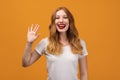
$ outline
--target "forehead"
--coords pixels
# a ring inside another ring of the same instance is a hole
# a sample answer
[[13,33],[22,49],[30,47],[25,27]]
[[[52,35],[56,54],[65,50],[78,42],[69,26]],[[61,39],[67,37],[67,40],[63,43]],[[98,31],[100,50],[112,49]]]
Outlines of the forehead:
[[60,10],[56,12],[56,16],[59,15],[57,16],[62,15],[67,15],[64,10]]

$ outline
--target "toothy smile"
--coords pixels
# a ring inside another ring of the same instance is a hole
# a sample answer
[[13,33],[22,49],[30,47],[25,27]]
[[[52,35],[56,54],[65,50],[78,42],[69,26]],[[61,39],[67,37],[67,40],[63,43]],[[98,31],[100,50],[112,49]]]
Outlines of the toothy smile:
[[60,29],[66,28],[64,27],[67,25],[62,23],[57,25],[59,28]]

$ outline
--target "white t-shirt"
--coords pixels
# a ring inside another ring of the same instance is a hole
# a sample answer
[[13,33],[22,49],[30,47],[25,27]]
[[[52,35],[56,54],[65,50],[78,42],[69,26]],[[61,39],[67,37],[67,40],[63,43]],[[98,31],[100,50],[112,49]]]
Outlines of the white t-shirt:
[[87,55],[88,55],[85,43],[83,40],[80,40],[80,44],[82,45],[83,49],[83,55],[77,54],[73,54],[69,45],[67,46],[62,47],[63,49],[62,54],[55,56],[57,55],[53,55],[47,52],[46,49],[49,42],[48,38],[45,38],[41,40],[36,47],[35,49],[41,56],[44,52],[47,60],[47,66],[48,76],[48,80],[78,80],[77,73],[78,75],[78,59],[83,57]]

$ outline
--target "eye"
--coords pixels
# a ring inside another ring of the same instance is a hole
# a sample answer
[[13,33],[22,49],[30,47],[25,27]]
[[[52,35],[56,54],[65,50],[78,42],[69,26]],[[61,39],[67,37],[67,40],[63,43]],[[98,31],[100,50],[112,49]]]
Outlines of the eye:
[[66,16],[62,17],[65,19],[68,19],[68,17]]
[[56,16],[55,19],[59,19],[61,17]]

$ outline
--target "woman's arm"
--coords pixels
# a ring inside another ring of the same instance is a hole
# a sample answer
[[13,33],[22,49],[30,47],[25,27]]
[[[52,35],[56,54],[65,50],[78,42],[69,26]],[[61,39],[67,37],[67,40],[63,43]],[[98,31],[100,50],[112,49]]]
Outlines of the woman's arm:
[[27,43],[26,46],[22,60],[22,66],[25,67],[26,67],[32,64],[39,59],[41,55],[39,55],[36,51],[32,51],[31,49],[32,45],[31,43]]
[[34,25],[32,25],[31,28],[28,28],[27,38],[27,42],[23,56],[22,61],[22,66],[25,67],[26,67],[32,64],[39,58],[40,58],[40,56],[36,51],[32,51],[32,48],[31,50],[33,42],[38,38],[39,34],[36,34],[37,30],[38,32],[39,25],[35,25],[35,27],[33,28]]
[[88,70],[87,61],[87,57],[86,56],[84,57],[79,59],[80,69],[80,80],[88,80]]

